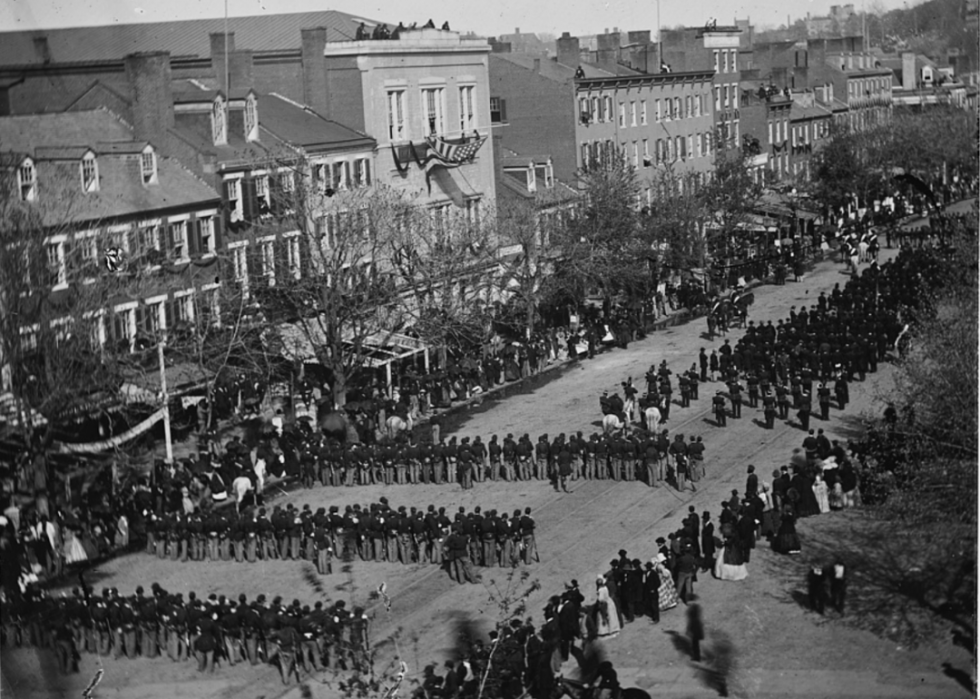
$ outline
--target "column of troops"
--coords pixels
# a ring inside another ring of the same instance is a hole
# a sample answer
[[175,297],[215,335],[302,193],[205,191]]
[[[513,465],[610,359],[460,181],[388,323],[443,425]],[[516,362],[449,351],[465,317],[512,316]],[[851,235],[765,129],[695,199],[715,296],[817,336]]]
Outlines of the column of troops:
[[[551,440],[544,434],[534,443],[527,433],[516,439],[510,433],[501,441],[496,434],[485,444],[480,437],[441,439],[437,444],[411,441],[382,445],[351,444],[322,450],[312,460],[323,486],[345,486],[379,484],[424,484],[461,483],[464,490],[473,487],[474,482],[550,480],[557,483],[556,476],[563,474],[573,479],[644,480],[652,486],[664,481],[667,467],[671,466],[671,443],[665,430],[660,434],[643,433],[616,436],[593,433],[586,439],[581,431],[567,438],[564,433]],[[690,441],[698,455],[703,454],[703,443],[692,436]],[[307,486],[312,486],[314,478],[311,474]]]
[[240,514],[230,507],[205,514],[150,516],[146,553],[176,561],[220,561],[255,562],[261,560],[305,560],[314,564],[321,575],[332,573],[333,559],[398,562],[406,565],[420,563],[439,565],[451,560],[456,539],[449,539],[455,525],[464,542],[470,558],[476,565],[510,567],[536,560],[535,525],[530,508],[515,509],[513,514],[477,508],[468,513],[461,506],[452,521],[444,509],[429,505],[424,512],[416,507],[391,507],[386,498],[369,505],[347,505],[342,513],[339,506],[321,507],[314,512],[309,504],[298,510],[294,505],[274,506],[270,516],[265,508],[249,509]]
[[82,653],[133,659],[139,657],[153,658],[165,655],[175,663],[196,657],[200,672],[213,672],[216,660],[233,666],[239,662],[270,663],[277,659],[284,682],[302,667],[307,672],[329,668],[368,670],[369,619],[363,608],[348,609],[342,599],[328,606],[318,601],[312,608],[295,600],[287,606],[279,596],[268,602],[263,594],[250,601],[242,593],[236,600],[213,594],[206,599],[198,598],[194,592],[171,594],[154,582],[148,596],[140,586],[132,596],[121,596],[115,588],[103,589],[100,596],[87,586],[73,589],[70,595],[55,597],[32,585],[15,604],[2,604],[1,640],[7,648],[29,646],[55,651],[63,674],[78,672]]

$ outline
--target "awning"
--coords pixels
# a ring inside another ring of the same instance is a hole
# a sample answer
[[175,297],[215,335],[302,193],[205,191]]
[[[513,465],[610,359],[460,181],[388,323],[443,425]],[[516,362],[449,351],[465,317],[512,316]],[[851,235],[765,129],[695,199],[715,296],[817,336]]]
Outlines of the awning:
[[[120,388],[120,394],[124,400],[153,404],[160,400],[161,385],[159,367],[155,364],[143,371],[129,370],[125,372],[126,381]],[[209,378],[198,365],[186,362],[166,366],[165,371],[168,395],[173,397],[196,390],[207,383]]]
[[[413,338],[401,333],[378,331],[367,336],[360,341],[364,358],[364,365],[373,368],[382,367],[394,361],[412,356],[426,350],[425,344],[417,338]],[[281,345],[281,352],[284,357],[292,361],[315,361],[318,357],[317,346],[326,345],[326,338],[318,322],[309,322],[304,326],[294,323],[280,324],[276,329]],[[352,346],[354,338],[347,332],[348,338],[344,340],[346,345]]]

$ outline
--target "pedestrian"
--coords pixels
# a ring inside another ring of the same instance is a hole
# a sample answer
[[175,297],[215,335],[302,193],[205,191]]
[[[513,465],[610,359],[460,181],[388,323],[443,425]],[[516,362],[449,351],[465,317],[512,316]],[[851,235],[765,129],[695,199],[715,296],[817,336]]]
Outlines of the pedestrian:
[[841,559],[836,559],[832,567],[830,576],[831,602],[835,610],[843,617],[844,614],[847,581],[846,578],[846,569]]
[[810,568],[808,575],[808,596],[811,609],[821,615],[824,614],[826,599],[826,581],[825,572],[820,565],[816,564]]

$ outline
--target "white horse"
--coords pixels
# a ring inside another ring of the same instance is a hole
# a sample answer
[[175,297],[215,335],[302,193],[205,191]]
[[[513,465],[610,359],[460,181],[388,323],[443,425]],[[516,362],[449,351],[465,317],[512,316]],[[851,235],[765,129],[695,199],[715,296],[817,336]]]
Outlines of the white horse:
[[649,432],[654,432],[658,429],[662,416],[661,412],[657,406],[650,406],[645,409],[644,413],[646,428]]
[[626,427],[626,423],[623,422],[618,415],[610,413],[604,416],[602,422],[603,430],[604,434],[610,434],[623,429]]
[[232,484],[232,488],[236,496],[236,510],[239,508],[245,496],[253,487],[250,479],[245,476],[240,476],[235,478]]
[[392,440],[396,439],[401,432],[409,432],[413,431],[414,423],[410,414],[406,420],[397,415],[393,415],[388,417],[385,423],[386,427],[386,434],[388,438]]

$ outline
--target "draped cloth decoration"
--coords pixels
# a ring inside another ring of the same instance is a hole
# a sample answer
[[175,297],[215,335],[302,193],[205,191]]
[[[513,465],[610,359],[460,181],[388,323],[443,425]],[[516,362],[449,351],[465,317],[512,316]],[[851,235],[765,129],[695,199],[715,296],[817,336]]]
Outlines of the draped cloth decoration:
[[393,160],[399,175],[403,177],[407,175],[408,169],[408,165],[406,164],[403,165],[401,161],[398,156],[398,153],[396,149],[394,144],[391,144],[391,148]]
[[87,443],[60,443],[59,448],[60,453],[97,453],[110,450],[145,433],[158,422],[163,419],[166,408],[161,408],[143,421],[126,431],[107,440]]

